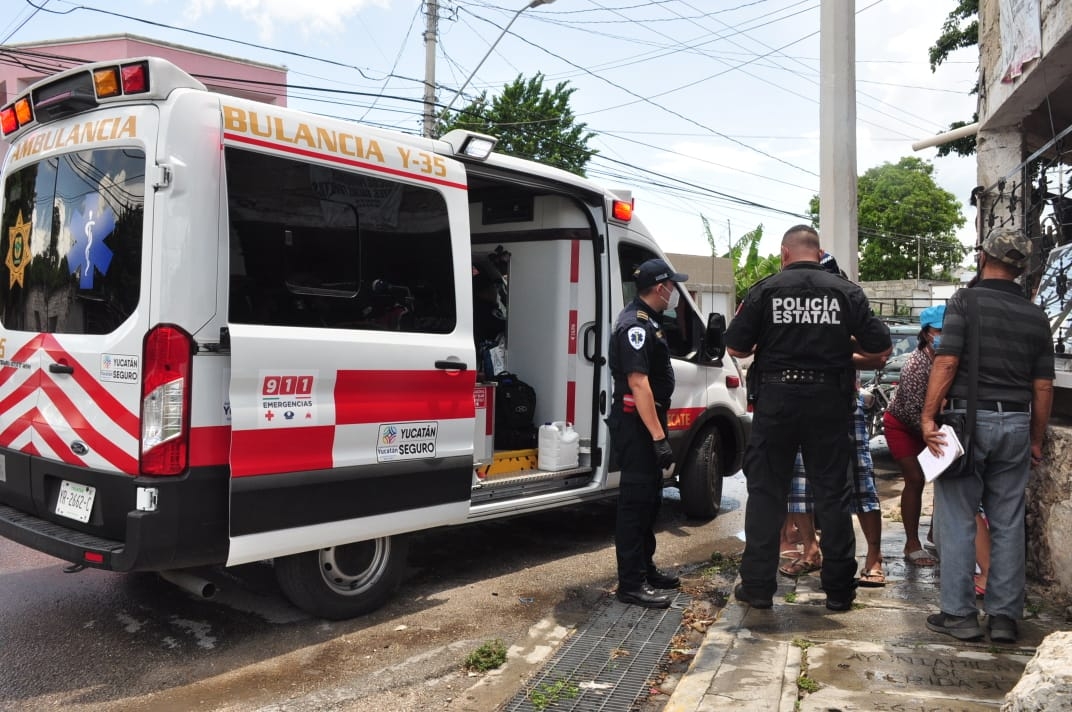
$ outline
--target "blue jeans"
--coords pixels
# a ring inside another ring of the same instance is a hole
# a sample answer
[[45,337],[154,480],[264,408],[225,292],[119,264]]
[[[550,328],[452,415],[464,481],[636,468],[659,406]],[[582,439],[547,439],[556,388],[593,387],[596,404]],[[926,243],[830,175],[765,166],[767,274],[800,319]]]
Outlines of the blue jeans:
[[990,524],[991,550],[990,568],[984,600],[984,611],[990,615],[1001,614],[1018,621],[1022,616],[1024,602],[1026,549],[1025,522],[1025,492],[1030,472],[1030,414],[977,411],[974,447],[975,474],[952,479],[939,476],[934,484],[935,525],[940,557],[940,609],[947,614],[959,616],[974,614],[977,610],[974,590],[976,515],[981,502]]

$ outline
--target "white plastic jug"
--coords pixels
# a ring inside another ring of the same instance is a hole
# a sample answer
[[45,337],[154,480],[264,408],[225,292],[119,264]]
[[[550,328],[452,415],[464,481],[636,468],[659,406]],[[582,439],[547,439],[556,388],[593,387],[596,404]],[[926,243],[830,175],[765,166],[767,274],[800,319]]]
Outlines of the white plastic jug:
[[578,467],[579,461],[579,445],[580,437],[571,424],[562,420],[543,424],[539,429],[538,444],[538,469],[546,471],[554,471]]

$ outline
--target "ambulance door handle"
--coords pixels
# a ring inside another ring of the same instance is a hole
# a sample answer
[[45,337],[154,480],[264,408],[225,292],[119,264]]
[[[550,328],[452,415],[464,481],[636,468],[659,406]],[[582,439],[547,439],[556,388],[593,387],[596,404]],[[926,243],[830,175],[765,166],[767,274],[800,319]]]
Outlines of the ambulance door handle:
[[[582,336],[583,354],[586,360],[593,363],[597,363],[596,354],[596,329],[594,325],[590,325],[584,329]],[[604,361],[601,357],[598,361],[601,366]]]
[[467,370],[467,364],[463,362],[451,360],[438,360],[434,362],[437,369],[463,371]]
[[49,365],[49,370],[51,373],[64,374],[74,374],[74,367],[64,363],[53,363]]

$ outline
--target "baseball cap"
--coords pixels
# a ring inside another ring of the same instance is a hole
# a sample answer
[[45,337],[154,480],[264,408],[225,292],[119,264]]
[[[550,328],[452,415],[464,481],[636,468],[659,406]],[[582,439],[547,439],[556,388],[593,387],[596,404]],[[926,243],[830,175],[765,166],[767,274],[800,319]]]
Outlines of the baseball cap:
[[830,273],[838,275],[842,274],[842,271],[833,255],[825,251],[823,251],[819,261],[820,266]]
[[669,280],[676,282],[685,282],[689,279],[687,274],[674,272],[668,263],[662,259],[655,258],[646,261],[634,270],[633,277],[638,291],[642,291],[662,281]]
[[945,304],[928,307],[922,310],[920,314],[920,322],[922,327],[929,327],[937,329],[942,329],[945,310]]
[[1007,227],[1002,227],[992,231],[980,245],[980,249],[989,256],[1011,266],[1021,269],[1026,267],[1031,250],[1031,242],[1022,229]]

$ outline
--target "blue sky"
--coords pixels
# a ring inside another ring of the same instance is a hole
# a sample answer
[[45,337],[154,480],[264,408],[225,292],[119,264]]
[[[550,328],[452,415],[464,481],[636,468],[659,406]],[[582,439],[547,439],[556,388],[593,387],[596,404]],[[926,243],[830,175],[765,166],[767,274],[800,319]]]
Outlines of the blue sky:
[[[589,176],[611,187],[633,188],[639,214],[667,251],[710,255],[699,215],[711,221],[719,251],[761,222],[765,228],[764,253],[775,253],[781,233],[800,219],[819,186],[819,0],[560,0],[520,12],[529,0],[441,0],[435,76],[439,102],[447,105],[512,18],[517,18],[471,81],[466,96],[487,88],[493,94],[518,76],[543,72],[549,86],[568,80],[575,114],[598,136],[589,144],[601,153],[589,166]],[[418,0],[6,0],[0,38],[5,44],[123,32],[288,67],[290,84],[359,93],[331,94],[313,89],[291,89],[289,103],[295,107],[419,133],[425,68],[425,7]],[[971,119],[977,54],[964,49],[932,73],[926,57],[954,0],[857,0],[857,172],[910,155],[935,163],[935,181],[961,201],[968,224],[958,235],[971,245],[974,213],[967,200],[975,181],[975,159],[937,158],[935,148],[912,152],[911,143],[945,129],[951,121]]]

